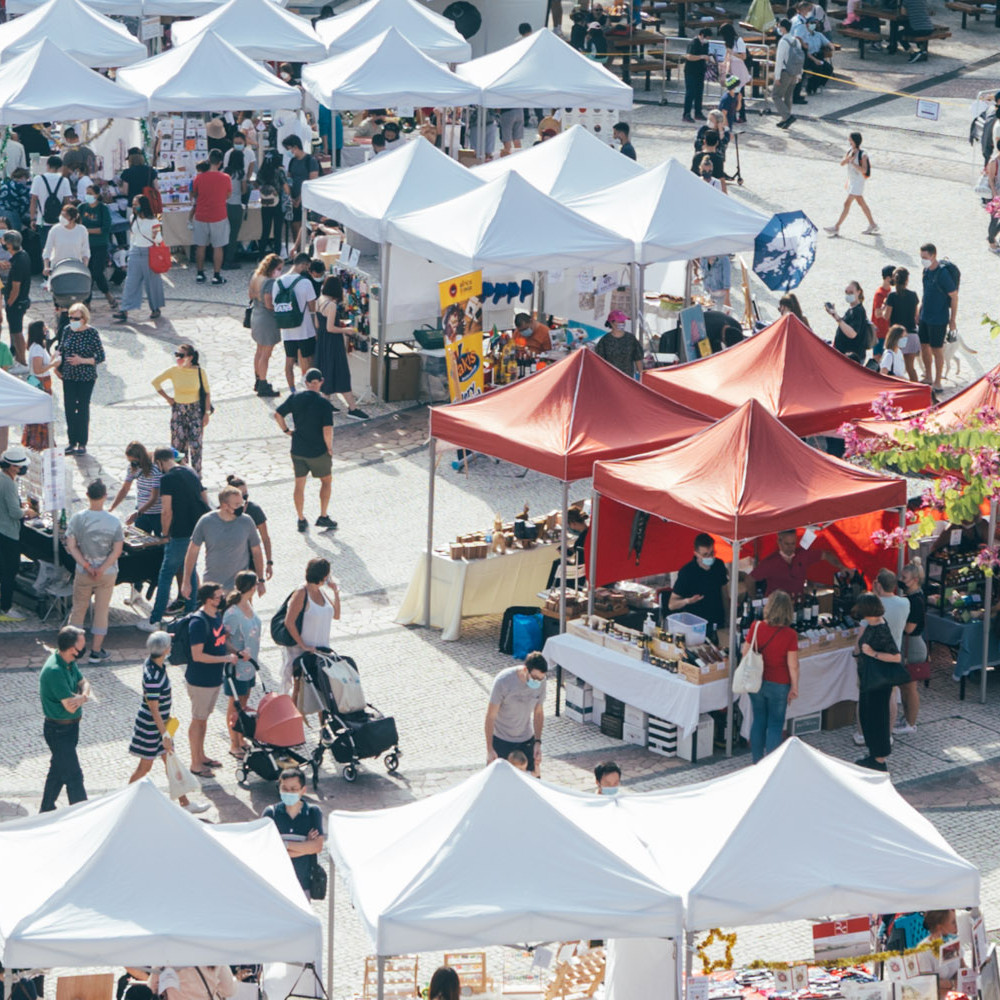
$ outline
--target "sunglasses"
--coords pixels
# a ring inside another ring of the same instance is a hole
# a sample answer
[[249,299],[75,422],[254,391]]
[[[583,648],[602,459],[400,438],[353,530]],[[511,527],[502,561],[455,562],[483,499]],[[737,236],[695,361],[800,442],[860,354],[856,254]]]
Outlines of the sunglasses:
[[174,357],[180,359],[188,357],[187,353],[181,352],[175,352]]

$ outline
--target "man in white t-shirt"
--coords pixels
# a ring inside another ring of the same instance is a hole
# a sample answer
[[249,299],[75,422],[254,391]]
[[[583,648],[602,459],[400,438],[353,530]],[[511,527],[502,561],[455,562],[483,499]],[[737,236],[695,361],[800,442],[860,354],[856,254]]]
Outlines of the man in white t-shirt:
[[48,228],[57,223],[59,218],[59,212],[50,213],[50,218],[46,220],[46,203],[50,195],[60,202],[60,208],[72,200],[73,190],[62,160],[59,156],[50,156],[47,161],[47,172],[35,176],[31,184],[29,213],[32,229],[39,229],[39,235],[44,246]]
[[280,330],[285,353],[285,370],[286,380],[290,394],[295,392],[295,364],[297,359],[303,376],[311,368],[316,349],[316,333],[313,317],[315,310],[316,291],[307,273],[311,259],[308,253],[300,253],[294,258],[292,270],[277,279],[272,299],[277,299],[280,288],[292,288],[302,315],[302,325]]

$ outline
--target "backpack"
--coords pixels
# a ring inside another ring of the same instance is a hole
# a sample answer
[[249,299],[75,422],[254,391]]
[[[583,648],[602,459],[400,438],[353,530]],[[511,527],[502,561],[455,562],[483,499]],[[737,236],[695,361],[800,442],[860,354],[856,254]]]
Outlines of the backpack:
[[55,225],[59,220],[62,209],[62,199],[58,197],[58,192],[63,179],[61,176],[57,179],[55,190],[50,188],[45,174],[40,174],[41,178],[46,189],[47,193],[42,209],[42,218],[44,223],[48,225]]
[[943,259],[939,261],[939,267],[947,271],[954,283],[956,292],[959,288],[961,275],[960,269],[954,263],[947,259]]
[[997,112],[994,110],[993,114],[988,114],[983,121],[980,139],[981,152],[985,160],[989,160],[995,151],[995,145],[993,141],[993,130],[997,120]]
[[295,276],[292,282],[285,284],[279,279],[275,284],[276,291],[273,296],[273,311],[277,327],[281,329],[293,329],[301,326],[304,319],[304,314],[294,290],[301,281],[308,280],[305,275],[300,274]]
[[166,624],[165,629],[172,637],[171,649],[168,658],[171,664],[178,666],[186,666],[190,664],[192,659],[189,630],[192,619],[202,612],[194,611]]
[[[297,591],[293,590],[289,593],[273,616],[270,623],[270,633],[273,641],[278,645],[288,647],[293,647],[297,644],[292,637],[285,624],[285,618],[292,598]],[[304,602],[296,621],[296,626],[300,634],[304,618],[306,603]]]
[[804,70],[805,62],[805,53],[802,47],[795,39],[790,36],[784,36],[789,38],[789,52],[785,66],[785,71],[791,76],[801,76]]
[[867,153],[859,148],[858,153],[858,162],[860,167],[863,158],[865,163],[864,172],[864,176],[868,179],[871,175],[871,160]]

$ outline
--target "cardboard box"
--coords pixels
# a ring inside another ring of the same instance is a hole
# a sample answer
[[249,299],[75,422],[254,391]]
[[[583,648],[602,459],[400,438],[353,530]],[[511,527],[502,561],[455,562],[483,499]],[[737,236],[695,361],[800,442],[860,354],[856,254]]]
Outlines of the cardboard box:
[[626,704],[624,712],[624,724],[639,727],[648,728],[649,716],[645,711]]
[[576,619],[567,622],[566,630],[568,634],[574,635],[581,638],[589,639],[593,632],[583,619]]
[[677,757],[677,748],[676,743],[669,743],[660,741],[650,737],[647,743],[647,750],[656,754],[667,757]]
[[670,722],[651,715],[649,715],[647,721],[647,728],[651,737],[663,739],[669,739],[676,742],[678,730],[676,724]]
[[840,920],[815,923],[812,928],[814,955],[817,961],[821,963],[829,960],[845,958],[872,953],[876,950],[876,931],[869,916],[856,916]]
[[682,676],[685,680],[698,685],[710,683],[720,680],[725,680],[728,676],[728,666],[726,661],[713,664],[707,664],[703,670],[696,665],[684,661],[679,664],[678,671],[678,676]]
[[[417,350],[401,344],[392,344],[387,347],[384,362],[384,402],[394,402],[417,399],[420,385],[421,357]],[[379,364],[382,359],[377,345],[373,343],[371,352],[370,369],[371,386],[377,393]]]
[[566,709],[573,708],[582,712],[590,713],[593,709],[593,690],[591,686],[574,677],[574,684],[565,687]]
[[647,746],[648,734],[648,730],[643,726],[635,726],[625,722],[623,725],[622,737],[625,743],[643,747]]
[[828,731],[854,725],[856,716],[857,702],[853,701],[841,701],[823,710],[822,715],[822,730]]
[[801,736],[806,734],[820,732],[822,728],[822,712],[802,716],[788,720],[787,731],[789,736]]
[[701,715],[697,726],[687,738],[678,734],[677,747],[677,755],[683,759],[692,762],[709,758],[714,755],[714,721],[711,716]]
[[608,715],[623,719],[624,717],[625,706],[623,702],[611,696],[606,694],[605,697],[606,706],[605,710]]
[[570,721],[581,723],[589,722],[591,710],[582,711],[567,704],[564,709],[563,716]]

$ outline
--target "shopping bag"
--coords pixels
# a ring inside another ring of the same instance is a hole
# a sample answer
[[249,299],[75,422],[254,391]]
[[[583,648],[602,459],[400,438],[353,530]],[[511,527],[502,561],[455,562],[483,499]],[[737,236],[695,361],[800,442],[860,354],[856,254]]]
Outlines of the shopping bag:
[[182,765],[175,752],[171,751],[165,755],[170,799],[176,800],[187,795],[197,793],[202,789],[198,778]]
[[758,693],[762,685],[764,665],[762,653],[757,649],[758,628],[755,626],[750,648],[740,661],[733,675],[732,690],[734,695]]
[[163,242],[152,245],[148,248],[148,260],[149,268],[153,273],[162,274],[166,273],[170,270],[172,262],[170,247]]

